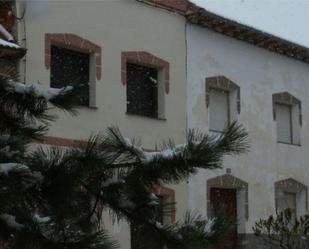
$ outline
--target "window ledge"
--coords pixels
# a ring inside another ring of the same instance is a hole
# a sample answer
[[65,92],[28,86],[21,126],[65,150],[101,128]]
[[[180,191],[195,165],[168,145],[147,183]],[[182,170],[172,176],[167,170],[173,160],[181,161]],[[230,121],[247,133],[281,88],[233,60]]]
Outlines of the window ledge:
[[146,116],[132,113],[126,112],[125,114],[130,116],[134,116],[148,119],[163,121],[164,121],[168,120],[166,118],[156,117]]
[[209,132],[220,134],[224,134],[225,132],[224,131],[220,131],[211,129],[209,129]]
[[100,109],[96,106],[90,106],[86,105],[88,106],[84,105],[76,105],[77,110],[78,109],[85,110],[95,110]]
[[277,141],[278,144],[283,144],[288,145],[301,147],[301,144],[297,144],[285,142]]

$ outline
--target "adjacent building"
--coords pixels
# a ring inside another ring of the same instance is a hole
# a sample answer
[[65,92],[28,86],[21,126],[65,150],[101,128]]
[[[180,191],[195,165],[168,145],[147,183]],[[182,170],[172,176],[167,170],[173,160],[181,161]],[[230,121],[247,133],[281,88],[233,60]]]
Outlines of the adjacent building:
[[220,134],[226,125],[236,120],[243,124],[249,132],[251,147],[250,152],[245,156],[226,158],[223,169],[216,171],[202,171],[191,179],[189,186],[189,207],[197,209],[207,215],[213,215],[218,211],[218,207],[233,210],[238,222],[237,233],[252,233],[252,227],[259,218],[264,217],[289,207],[297,215],[303,215],[308,212],[308,197],[307,188],[309,181],[307,152],[309,148],[308,139],[309,128],[308,124],[309,116],[306,110],[309,104],[307,97],[309,89],[308,84],[309,75],[308,71],[309,53],[308,49],[251,28],[212,14],[204,10],[200,10],[195,14],[188,15],[187,36],[187,104],[188,128],[195,128]]

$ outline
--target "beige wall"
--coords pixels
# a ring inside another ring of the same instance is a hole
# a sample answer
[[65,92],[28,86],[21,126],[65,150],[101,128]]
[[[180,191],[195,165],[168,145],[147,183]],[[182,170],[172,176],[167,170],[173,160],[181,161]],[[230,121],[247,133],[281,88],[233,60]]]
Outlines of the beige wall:
[[[156,142],[160,142],[164,138],[173,136],[178,143],[184,140],[185,118],[185,25],[182,17],[163,10],[145,5],[134,0],[122,0],[108,1],[102,0],[100,1],[42,1],[28,2],[26,18],[26,36],[27,42],[26,71],[27,82],[40,82],[45,85],[49,85],[50,77],[50,70],[45,69],[44,60],[44,33],[74,33],[102,47],[102,79],[97,82],[96,96],[98,109],[80,108],[80,115],[76,118],[72,118],[67,115],[60,114],[60,118],[51,130],[51,135],[69,138],[85,138],[92,132],[103,130],[109,125],[118,125],[125,135],[129,137],[136,136],[142,138],[146,147],[152,148]],[[170,93],[165,95],[166,121],[126,115],[126,89],[121,82],[121,51],[147,51],[170,63]]]
[[[52,125],[49,135],[59,137],[79,139],[87,138],[91,133],[101,131],[110,125],[118,125],[125,136],[141,138],[145,147],[149,149],[155,148],[155,144],[171,137],[175,139],[176,143],[183,143],[185,137],[186,121],[186,70],[185,23],[183,17],[164,10],[146,5],[133,0],[102,0],[94,1],[27,1],[27,7],[25,23],[26,27],[26,35],[21,27],[19,38],[26,37],[27,50],[26,63],[21,62],[21,68],[26,65],[26,82],[38,82],[49,87],[50,77],[50,70],[46,69],[44,61],[45,47],[44,37],[45,33],[73,33],[102,47],[102,79],[96,82],[96,95],[97,109],[81,108],[79,116],[73,117],[64,113],[58,113],[59,117],[56,123]],[[125,51],[146,51],[170,63],[170,93],[165,95],[165,114],[166,120],[160,120],[142,117],[126,115],[126,88],[121,82],[121,54]],[[130,246],[127,224],[115,225],[107,225],[112,230],[115,237],[121,239],[121,248],[129,248]],[[177,209],[177,219],[181,217],[183,212],[187,205],[186,198],[186,184],[178,186],[176,191]],[[18,6],[22,8],[22,4]]]

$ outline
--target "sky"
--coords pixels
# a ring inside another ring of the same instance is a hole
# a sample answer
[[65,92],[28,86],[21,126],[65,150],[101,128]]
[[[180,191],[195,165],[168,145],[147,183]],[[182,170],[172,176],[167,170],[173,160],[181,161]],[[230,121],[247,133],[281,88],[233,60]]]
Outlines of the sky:
[[296,43],[309,48],[309,0],[191,0],[191,1],[211,12],[258,29]]

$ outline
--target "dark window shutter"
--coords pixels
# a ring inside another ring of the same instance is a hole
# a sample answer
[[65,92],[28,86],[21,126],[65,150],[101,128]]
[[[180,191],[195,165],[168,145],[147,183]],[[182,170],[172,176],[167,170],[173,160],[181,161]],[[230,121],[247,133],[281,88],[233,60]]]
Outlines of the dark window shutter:
[[158,72],[156,69],[136,64],[128,63],[127,66],[127,112],[131,114],[135,114],[145,116],[154,117],[158,117],[158,86]]
[[67,49],[53,46],[51,48],[51,79],[50,77],[51,87],[60,88],[69,85],[85,85],[83,93],[78,97],[80,98],[76,100],[78,104],[85,105],[89,105],[89,54],[87,54]]

